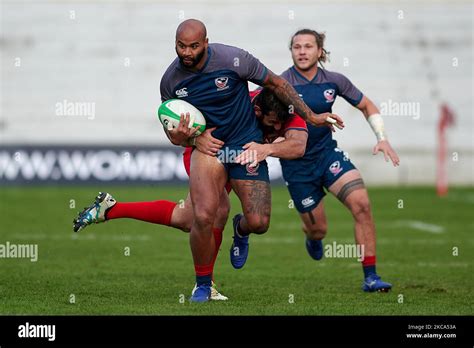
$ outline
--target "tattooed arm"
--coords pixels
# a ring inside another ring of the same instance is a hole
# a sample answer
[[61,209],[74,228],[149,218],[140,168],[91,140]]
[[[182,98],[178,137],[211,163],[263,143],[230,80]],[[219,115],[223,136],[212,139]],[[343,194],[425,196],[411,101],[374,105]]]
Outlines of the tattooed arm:
[[278,98],[286,105],[293,108],[292,112],[299,114],[304,120],[316,126],[329,126],[334,132],[334,125],[340,129],[344,128],[343,120],[337,115],[329,113],[316,114],[305,104],[296,91],[286,80],[270,71],[268,73],[262,85],[262,86],[268,88],[273,91]]

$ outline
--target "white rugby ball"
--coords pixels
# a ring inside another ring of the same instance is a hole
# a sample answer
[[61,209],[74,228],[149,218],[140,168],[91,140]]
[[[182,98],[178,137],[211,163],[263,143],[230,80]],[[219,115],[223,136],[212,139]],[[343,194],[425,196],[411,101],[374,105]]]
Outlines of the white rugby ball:
[[161,104],[158,109],[158,117],[160,121],[166,129],[173,129],[178,127],[179,125],[181,114],[189,113],[190,117],[190,121],[188,125],[189,128],[199,127],[199,130],[195,133],[195,137],[203,133],[206,127],[206,122],[204,117],[202,113],[195,107],[191,104],[183,100],[179,99],[170,99]]

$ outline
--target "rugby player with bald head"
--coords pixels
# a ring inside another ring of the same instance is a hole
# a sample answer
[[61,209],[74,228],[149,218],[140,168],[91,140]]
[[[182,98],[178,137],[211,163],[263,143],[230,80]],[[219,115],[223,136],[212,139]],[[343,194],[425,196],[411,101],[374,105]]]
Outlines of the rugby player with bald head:
[[[340,117],[331,113],[315,114],[303,101],[292,86],[284,79],[276,75],[251,54],[240,48],[217,43],[209,44],[205,25],[197,20],[191,19],[183,22],[177,28],[175,40],[175,48],[178,57],[174,60],[163,75],[160,86],[162,101],[177,98],[187,101],[196,107],[204,114],[208,128],[216,127],[212,136],[225,143],[215,156],[196,150],[192,152],[190,178],[190,192],[194,217],[191,229],[190,240],[195,269],[197,288],[190,300],[194,302],[204,302],[209,300],[213,268],[213,255],[215,248],[215,239],[212,231],[221,199],[227,198],[224,187],[228,180],[241,202],[242,214],[238,214],[233,218],[234,241],[230,251],[231,263],[237,269],[243,267],[247,259],[249,246],[249,237],[250,233],[261,234],[266,232],[270,223],[271,200],[267,163],[263,160],[255,166],[249,164],[243,165],[235,161],[236,157],[244,151],[243,146],[250,143],[262,143],[263,139],[248,93],[248,81],[267,88],[275,94],[281,102],[309,123],[319,127],[343,128],[343,123]],[[187,131],[169,130],[169,136],[174,145],[193,146],[195,139],[193,135],[196,129]]]

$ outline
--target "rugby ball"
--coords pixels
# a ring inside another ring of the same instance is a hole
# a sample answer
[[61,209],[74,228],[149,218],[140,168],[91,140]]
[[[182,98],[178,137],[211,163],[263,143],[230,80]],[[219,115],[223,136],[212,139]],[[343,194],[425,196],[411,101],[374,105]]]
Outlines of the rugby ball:
[[195,107],[191,104],[183,100],[179,99],[171,99],[166,101],[159,106],[157,114],[160,121],[166,129],[173,129],[178,127],[179,125],[181,114],[189,113],[190,117],[190,121],[188,125],[189,128],[198,127],[199,125],[199,130],[195,133],[195,137],[201,134],[205,130],[206,126],[206,122],[204,117],[202,113]]

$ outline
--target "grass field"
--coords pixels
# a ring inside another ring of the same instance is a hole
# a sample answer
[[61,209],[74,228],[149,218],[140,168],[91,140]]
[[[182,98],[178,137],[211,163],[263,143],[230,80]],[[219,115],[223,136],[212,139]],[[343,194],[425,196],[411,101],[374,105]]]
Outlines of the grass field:
[[[297,213],[288,207],[288,195],[285,187],[274,187],[271,229],[263,236],[251,236],[249,261],[242,270],[234,270],[228,261],[232,230],[228,225],[226,229],[220,255],[216,264],[215,275],[219,290],[231,299],[226,302],[191,304],[187,301],[194,283],[194,273],[187,233],[169,228],[131,220],[118,220],[90,227],[78,234],[72,232],[72,220],[78,210],[89,204],[100,189],[109,191],[120,201],[130,201],[164,199],[178,200],[185,197],[186,187],[150,187],[68,187],[0,188],[0,243],[38,244],[39,254],[37,263],[26,259],[0,259],[0,314],[141,314],[196,315],[444,315],[473,314],[474,188],[453,188],[445,199],[436,198],[433,188],[374,188],[369,191],[378,230],[378,272],[395,287],[392,292],[366,294],[361,291],[362,273],[360,264],[354,259],[326,258],[319,262],[314,261],[307,255]],[[327,196],[326,203],[329,227],[326,243],[353,243],[353,228],[351,216],[334,198]],[[232,196],[232,215],[239,210],[236,198]],[[126,247],[130,248],[130,256],[123,255]],[[75,200],[76,208],[70,209],[71,200]],[[71,294],[75,296],[75,303],[70,303]],[[452,256],[455,246],[459,256]]]

